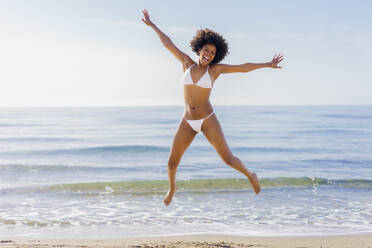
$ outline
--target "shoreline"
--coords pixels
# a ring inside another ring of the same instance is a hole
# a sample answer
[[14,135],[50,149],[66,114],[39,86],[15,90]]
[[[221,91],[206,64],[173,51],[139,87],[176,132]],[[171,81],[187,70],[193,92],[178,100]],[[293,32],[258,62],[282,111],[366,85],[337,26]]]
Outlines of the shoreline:
[[15,238],[0,238],[0,247],[50,247],[78,248],[91,247],[101,248],[118,247],[134,247],[138,248],[163,247],[177,247],[181,248],[192,247],[222,247],[226,248],[245,247],[249,247],[288,248],[292,247],[311,248],[321,248],[331,247],[340,248],[344,247],[355,248],[372,248],[372,234],[331,235],[319,236],[298,236],[294,237],[290,236],[281,237],[266,236],[245,236],[206,234],[193,234],[191,235],[168,235],[152,237],[132,237],[128,238],[82,239],[76,238],[70,239],[50,238],[23,238],[19,237]]

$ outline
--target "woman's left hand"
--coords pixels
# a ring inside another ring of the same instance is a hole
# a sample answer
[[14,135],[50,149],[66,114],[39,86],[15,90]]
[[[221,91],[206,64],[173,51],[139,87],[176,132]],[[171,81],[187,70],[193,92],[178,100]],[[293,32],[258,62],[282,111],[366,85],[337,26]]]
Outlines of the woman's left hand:
[[274,56],[271,62],[270,63],[272,68],[282,68],[282,67],[277,65],[284,59],[283,55],[279,54],[277,54],[275,55]]

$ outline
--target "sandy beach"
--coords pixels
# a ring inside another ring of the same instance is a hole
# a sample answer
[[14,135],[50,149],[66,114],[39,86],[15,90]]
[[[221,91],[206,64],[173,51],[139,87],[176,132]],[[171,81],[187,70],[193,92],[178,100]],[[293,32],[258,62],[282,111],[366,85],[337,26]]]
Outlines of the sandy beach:
[[159,248],[164,247],[177,247],[181,248],[192,247],[221,247],[226,248],[243,247],[291,248],[368,248],[372,247],[372,234],[361,234],[359,235],[325,236],[299,237],[249,237],[226,235],[193,235],[171,236],[131,238],[113,239],[49,239],[27,238],[0,238],[0,247],[4,248],[17,247],[56,247],[75,248],[94,247],[98,248],[121,247],[126,247],[147,248],[154,247]]

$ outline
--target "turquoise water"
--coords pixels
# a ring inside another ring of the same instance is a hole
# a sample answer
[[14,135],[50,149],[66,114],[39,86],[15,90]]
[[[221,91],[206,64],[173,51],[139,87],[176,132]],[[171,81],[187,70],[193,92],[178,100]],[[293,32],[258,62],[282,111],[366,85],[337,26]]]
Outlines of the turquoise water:
[[167,189],[166,165],[170,146],[184,107],[27,108],[0,108],[0,227],[0,236],[75,237],[116,237],[190,233],[227,233],[245,235],[297,235],[340,234],[372,231],[372,106],[295,106],[269,107],[237,106],[231,107],[216,107],[215,111],[231,149],[249,168],[258,174],[263,188],[259,196],[254,195],[247,181],[237,172],[225,165],[202,134],[198,134],[190,147],[185,153],[178,170],[178,190],[170,208],[162,205],[162,198]]

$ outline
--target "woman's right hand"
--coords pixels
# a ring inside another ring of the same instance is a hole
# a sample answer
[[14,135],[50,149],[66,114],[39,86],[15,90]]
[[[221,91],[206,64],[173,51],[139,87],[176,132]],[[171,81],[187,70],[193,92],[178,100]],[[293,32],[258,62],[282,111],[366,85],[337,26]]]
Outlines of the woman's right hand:
[[144,18],[142,18],[142,20],[146,25],[151,26],[154,24],[151,22],[149,14],[147,10],[145,8],[143,11]]

